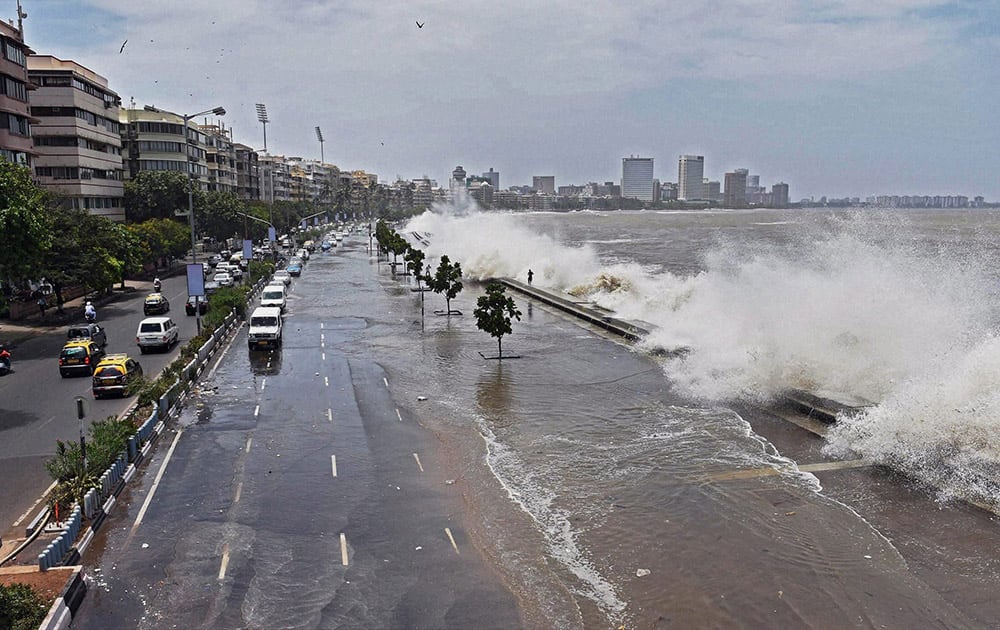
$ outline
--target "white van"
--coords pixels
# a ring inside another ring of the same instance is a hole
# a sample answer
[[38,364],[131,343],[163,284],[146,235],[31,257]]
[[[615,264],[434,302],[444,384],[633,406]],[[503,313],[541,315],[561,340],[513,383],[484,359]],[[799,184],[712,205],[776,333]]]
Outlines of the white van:
[[265,287],[261,293],[260,306],[265,307],[278,307],[283,314],[286,307],[286,293],[284,283],[279,281],[279,284],[270,284]]
[[265,348],[279,348],[282,343],[282,320],[281,309],[277,307],[268,307],[262,306],[256,308],[251,315],[249,321],[248,344],[250,350]]
[[141,320],[136,333],[136,341],[141,353],[145,353],[148,349],[155,347],[166,351],[179,341],[179,328],[170,317],[152,317]]

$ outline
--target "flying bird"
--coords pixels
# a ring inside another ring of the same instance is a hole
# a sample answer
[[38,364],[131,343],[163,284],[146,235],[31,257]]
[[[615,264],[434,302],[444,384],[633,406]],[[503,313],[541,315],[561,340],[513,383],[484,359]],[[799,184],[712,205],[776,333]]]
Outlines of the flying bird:
[[126,39],[122,44],[120,48],[120,54],[122,54],[126,45],[128,40]]
[[424,25],[425,24],[418,21],[416,21],[416,26],[419,28],[423,28]]

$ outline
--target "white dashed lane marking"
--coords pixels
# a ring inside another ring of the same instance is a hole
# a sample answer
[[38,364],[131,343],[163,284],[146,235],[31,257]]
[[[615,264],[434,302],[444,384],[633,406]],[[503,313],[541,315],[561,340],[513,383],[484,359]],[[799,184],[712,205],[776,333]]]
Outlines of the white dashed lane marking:
[[456,554],[461,554],[458,548],[455,540],[450,529],[446,527],[444,530]]
[[337,477],[338,475],[336,457],[335,455],[331,455],[332,476]]
[[422,465],[419,457],[417,453],[413,453],[413,456],[417,464],[420,471],[424,473],[424,469]]

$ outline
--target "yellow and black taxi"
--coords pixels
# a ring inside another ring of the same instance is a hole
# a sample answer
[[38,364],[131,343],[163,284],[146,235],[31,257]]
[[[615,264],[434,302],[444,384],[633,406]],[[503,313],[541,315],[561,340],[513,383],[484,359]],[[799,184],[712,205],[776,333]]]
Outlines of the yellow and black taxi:
[[77,374],[83,374],[88,375],[92,374],[98,363],[105,355],[104,350],[94,341],[83,339],[66,342],[61,351],[59,357],[59,368],[60,374],[63,378]]
[[148,316],[158,314],[169,313],[170,307],[168,299],[160,293],[152,293],[147,295],[144,301],[143,308],[144,315]]
[[141,365],[134,359],[124,353],[108,354],[97,366],[92,377],[92,390],[95,398],[111,395],[124,397],[132,395],[142,382],[143,371]]

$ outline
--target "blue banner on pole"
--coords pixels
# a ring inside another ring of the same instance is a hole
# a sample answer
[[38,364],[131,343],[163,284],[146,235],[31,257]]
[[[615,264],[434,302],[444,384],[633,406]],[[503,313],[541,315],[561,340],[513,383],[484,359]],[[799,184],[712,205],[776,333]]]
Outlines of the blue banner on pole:
[[272,242],[276,240],[276,231],[274,227],[273,226],[269,226],[268,231],[268,240]]

